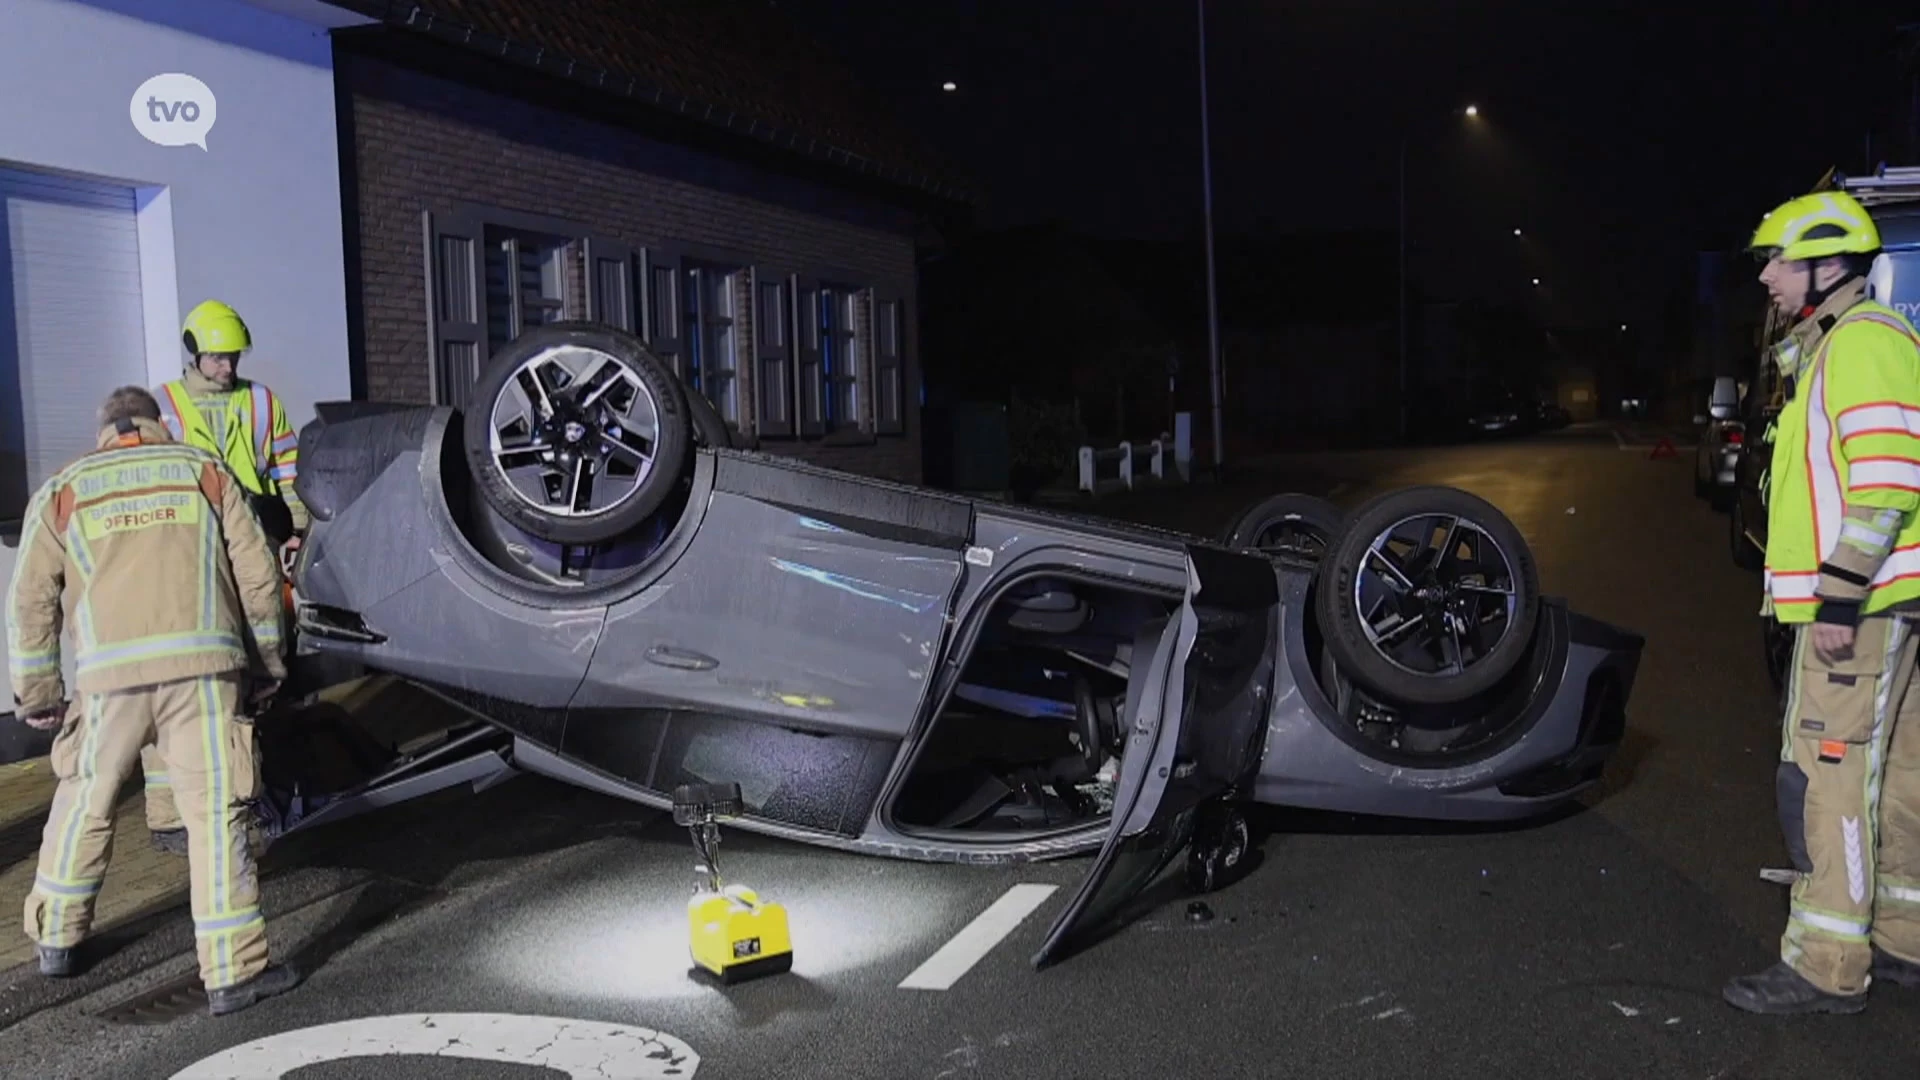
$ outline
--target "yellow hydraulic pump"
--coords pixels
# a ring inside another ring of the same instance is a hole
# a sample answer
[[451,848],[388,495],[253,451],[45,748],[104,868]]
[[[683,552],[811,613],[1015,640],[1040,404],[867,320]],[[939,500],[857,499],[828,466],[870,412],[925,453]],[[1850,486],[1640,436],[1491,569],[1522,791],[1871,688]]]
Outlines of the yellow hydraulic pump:
[[717,863],[718,819],[739,816],[742,800],[738,783],[678,786],[674,793],[674,821],[689,829],[699,861],[695,871],[704,877],[687,904],[691,955],[695,964],[729,984],[789,971],[793,962],[786,910],[780,904],[763,901],[754,890],[741,885],[723,885]]

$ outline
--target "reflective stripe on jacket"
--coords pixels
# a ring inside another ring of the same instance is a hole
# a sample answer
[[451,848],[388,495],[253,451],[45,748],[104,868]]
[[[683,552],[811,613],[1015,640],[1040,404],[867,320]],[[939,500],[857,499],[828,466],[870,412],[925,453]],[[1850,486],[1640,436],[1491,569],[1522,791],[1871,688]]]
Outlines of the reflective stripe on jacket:
[[290,486],[297,473],[298,439],[278,399],[263,385],[252,381],[225,391],[203,384],[195,387],[185,378],[165,383],[157,395],[165,423],[175,439],[219,455],[250,493],[275,494]]
[[1902,315],[1881,303],[1863,299],[1844,310],[1819,340],[1778,420],[1770,470],[1766,586],[1774,615],[1783,622],[1800,623],[1814,619],[1821,563],[1836,550],[1849,506],[1899,509],[1906,515],[1888,558],[1875,576],[1861,612],[1871,614],[1920,598],[1920,335]]
[[[112,428],[103,433],[98,450],[67,466],[36,491],[23,524],[19,556],[6,596],[6,619],[11,683],[18,710],[27,714],[52,708],[70,697],[248,668],[256,656],[269,677],[284,678],[281,576],[277,562],[229,469],[204,450],[173,442],[159,423],[140,421],[138,445],[120,445]],[[76,686],[64,688],[60,659],[63,627],[75,651]]]

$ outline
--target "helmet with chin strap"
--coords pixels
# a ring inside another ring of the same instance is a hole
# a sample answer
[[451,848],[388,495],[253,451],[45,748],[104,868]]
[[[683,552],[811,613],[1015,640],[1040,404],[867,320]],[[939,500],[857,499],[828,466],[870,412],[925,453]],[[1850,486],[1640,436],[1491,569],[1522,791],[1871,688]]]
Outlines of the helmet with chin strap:
[[1842,285],[1861,274],[1883,243],[1871,215],[1856,198],[1842,190],[1818,191],[1791,199],[1769,212],[1756,227],[1747,249],[1764,258],[1798,262],[1848,255],[1849,271],[1824,288],[1810,282],[1806,303],[1807,311],[1818,307]]
[[208,354],[243,354],[251,348],[250,333],[245,323],[231,306],[217,300],[205,300],[188,313],[182,331],[182,341],[190,357],[186,366],[192,366],[200,356]]

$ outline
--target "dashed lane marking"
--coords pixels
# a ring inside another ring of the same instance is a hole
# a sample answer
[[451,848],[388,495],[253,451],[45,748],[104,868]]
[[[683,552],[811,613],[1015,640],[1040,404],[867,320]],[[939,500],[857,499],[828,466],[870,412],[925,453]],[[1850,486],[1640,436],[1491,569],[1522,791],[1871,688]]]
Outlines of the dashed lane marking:
[[1056,884],[1016,884],[953,937],[899,984],[899,989],[948,990],[1057,890]]

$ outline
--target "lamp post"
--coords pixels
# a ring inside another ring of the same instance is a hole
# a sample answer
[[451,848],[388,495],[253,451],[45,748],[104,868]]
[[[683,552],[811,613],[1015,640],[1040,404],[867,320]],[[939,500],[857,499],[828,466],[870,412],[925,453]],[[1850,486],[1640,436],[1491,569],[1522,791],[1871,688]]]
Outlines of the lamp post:
[[1213,444],[1216,475],[1224,460],[1223,400],[1217,310],[1210,160],[1210,140],[1207,93],[1206,38],[1204,15],[1205,0],[1196,0],[1199,32],[1200,94],[1203,188],[1203,206],[1207,271],[1207,291]]

